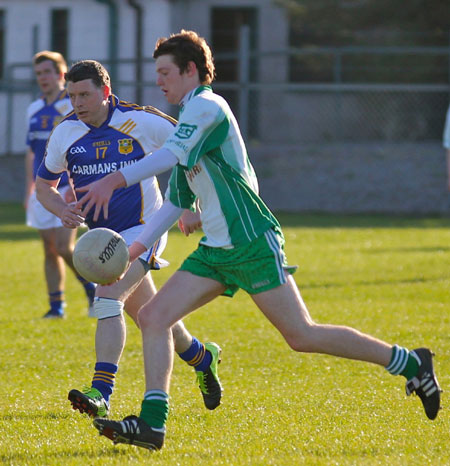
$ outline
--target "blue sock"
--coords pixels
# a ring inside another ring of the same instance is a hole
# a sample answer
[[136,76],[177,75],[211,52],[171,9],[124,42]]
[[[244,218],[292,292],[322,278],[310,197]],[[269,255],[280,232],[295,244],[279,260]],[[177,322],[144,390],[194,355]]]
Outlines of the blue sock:
[[194,337],[193,337],[191,345],[185,352],[179,354],[180,358],[182,359],[190,365],[194,367],[196,371],[205,371],[210,365],[212,360],[212,356],[210,352],[206,350],[204,344],[202,343]]
[[58,292],[49,293],[49,300],[51,311],[63,313],[64,311],[64,292],[62,291],[56,291]]
[[102,362],[97,362],[95,366],[95,371],[92,382],[92,387],[95,388],[101,392],[103,397],[108,404],[109,402],[109,398],[113,391],[115,379],[115,375],[118,369],[118,365],[112,363]]

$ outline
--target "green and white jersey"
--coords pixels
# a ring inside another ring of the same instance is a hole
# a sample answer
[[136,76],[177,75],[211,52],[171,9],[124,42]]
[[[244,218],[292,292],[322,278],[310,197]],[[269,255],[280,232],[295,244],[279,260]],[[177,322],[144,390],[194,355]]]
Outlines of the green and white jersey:
[[199,86],[183,98],[183,104],[178,123],[173,133],[164,144],[179,160],[172,172],[166,196],[175,206],[191,209],[197,197],[200,203],[202,226],[205,236],[200,243],[213,247],[224,247],[241,246],[257,238],[270,228],[279,229],[279,223],[258,195],[258,185],[256,176],[248,156],[237,122],[226,101],[220,96],[213,93],[210,86]]

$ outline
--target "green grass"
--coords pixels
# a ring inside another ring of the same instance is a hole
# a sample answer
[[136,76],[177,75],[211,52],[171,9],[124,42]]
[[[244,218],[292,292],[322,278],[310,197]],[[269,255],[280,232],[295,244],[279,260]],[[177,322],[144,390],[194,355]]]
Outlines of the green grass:
[[[71,410],[66,392],[90,382],[95,358],[94,347],[95,321],[87,318],[85,298],[72,274],[67,276],[67,320],[50,322],[40,318],[47,309],[42,267],[42,246],[35,232],[23,226],[23,214],[19,205],[0,204],[0,251],[1,265],[0,296],[0,463],[10,465],[262,465],[450,465],[448,395],[443,392],[443,409],[435,422],[427,420],[418,398],[404,396],[404,378],[390,376],[381,367],[319,355],[297,354],[289,350],[280,335],[268,324],[243,291],[233,299],[221,298],[185,319],[188,327],[199,339],[216,341],[224,348],[220,373],[225,389],[222,407],[210,413],[204,407],[191,370],[179,358],[175,362],[171,393],[171,411],[164,450],[154,453],[123,445],[115,446],[104,437],[99,437],[90,420]],[[280,215],[286,237],[289,262],[301,266],[295,277],[315,321],[349,325],[393,343],[413,348],[424,344],[436,351],[436,368],[443,389],[450,384],[450,219],[371,216]],[[138,412],[144,388],[140,335],[129,319],[129,334],[112,402],[112,416],[116,418]],[[173,229],[165,256],[172,265],[154,276],[159,287],[197,242],[200,235],[186,239]]]

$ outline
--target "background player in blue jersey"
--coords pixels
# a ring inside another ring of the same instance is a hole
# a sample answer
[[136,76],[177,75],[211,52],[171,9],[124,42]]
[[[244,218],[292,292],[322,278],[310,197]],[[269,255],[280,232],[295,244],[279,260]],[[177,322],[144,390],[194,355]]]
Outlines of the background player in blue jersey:
[[[151,177],[137,185],[117,191],[111,201],[111,215],[94,219],[92,214],[83,219],[74,205],[66,202],[57,189],[62,175],[67,169],[76,189],[146,157],[163,144],[175,125],[175,120],[153,107],[143,107],[119,100],[111,91],[110,78],[105,68],[98,62],[91,60],[84,60],[73,65],[66,75],[68,93],[74,109],[53,131],[49,139],[45,158],[39,169],[36,185],[39,200],[69,228],[75,228],[85,221],[89,228],[106,227],[120,233],[129,245],[139,235],[152,215],[162,205],[162,197],[155,177]],[[112,392],[120,358],[125,344],[126,330],[123,309],[137,322],[138,310],[157,292],[149,271],[166,265],[160,256],[165,247],[167,235],[162,235],[127,271],[122,279],[110,286],[97,286],[94,311],[98,321],[96,336],[96,364],[91,386],[84,391],[74,390],[69,391],[69,398],[74,408],[93,416],[107,416],[109,409],[109,399]],[[220,360],[220,347],[214,343],[202,343],[190,335],[180,320],[173,327],[175,349],[182,359],[195,368],[205,405],[209,409],[215,409],[220,403],[222,390],[216,369]],[[157,407],[161,394],[155,392],[151,402]]]
[[114,191],[171,168],[172,173],[164,205],[154,216],[151,223],[130,248],[130,260],[140,254],[179,217],[183,209],[191,205],[198,198],[200,202],[202,227],[205,234],[196,250],[188,256],[181,266],[155,296],[138,314],[143,336],[147,394],[160,393],[159,407],[149,406],[145,396],[139,416],[128,416],[122,421],[95,419],[94,424],[101,433],[114,441],[133,444],[150,449],[160,449],[164,441],[168,396],[172,363],[172,336],[170,330],[172,324],[220,295],[232,296],[240,287],[246,291],[263,314],[278,330],[292,349],[299,352],[320,353],[373,363],[385,368],[392,374],[405,376],[407,395],[414,392],[421,398],[428,419],[436,419],[440,406],[440,390],[433,368],[431,351],[425,347],[412,350],[390,344],[346,326],[315,323],[311,317],[292,276],[295,268],[288,266],[284,251],[284,238],[278,221],[258,195],[258,185],[235,117],[224,99],[213,92],[209,85],[214,79],[214,66],[211,51],[205,40],[192,31],[182,31],[167,38],[159,38],[153,55],[156,60],[157,83],[170,103],[180,105],[180,116],[176,127],[163,146],[150,157],[124,168],[80,190],[86,195],[77,205],[85,205],[82,216],[95,206],[94,217],[104,212]]
[[[78,275],[73,267],[72,258],[76,230],[63,227],[61,220],[56,216],[44,208],[36,198],[34,187],[37,170],[44,156],[46,144],[51,131],[72,108],[71,104],[64,86],[64,74],[67,70],[66,62],[60,53],[51,51],[41,51],[34,56],[33,61],[34,72],[42,94],[39,98],[30,104],[27,111],[27,142],[28,148],[25,161],[26,181],[24,205],[26,209],[27,225],[37,229],[43,242],[44,252],[44,267],[50,305],[50,309],[43,317],[48,318],[59,318],[64,316],[65,301],[64,297],[65,285],[65,263],[72,269],[84,287],[89,301],[89,307],[91,311],[95,290],[95,285],[88,282]],[[74,195],[65,172],[58,187],[62,195],[68,200],[74,200]]]

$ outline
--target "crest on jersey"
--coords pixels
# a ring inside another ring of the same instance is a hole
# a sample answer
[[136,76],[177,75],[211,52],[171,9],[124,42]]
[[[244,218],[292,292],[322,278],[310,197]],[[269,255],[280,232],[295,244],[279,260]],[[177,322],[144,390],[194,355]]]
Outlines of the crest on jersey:
[[175,135],[176,136],[181,139],[187,139],[191,137],[194,132],[197,128],[197,126],[195,125],[190,125],[182,123],[181,123]]
[[133,141],[130,137],[125,139],[119,139],[118,142],[118,149],[119,153],[125,155],[129,154],[133,152]]

